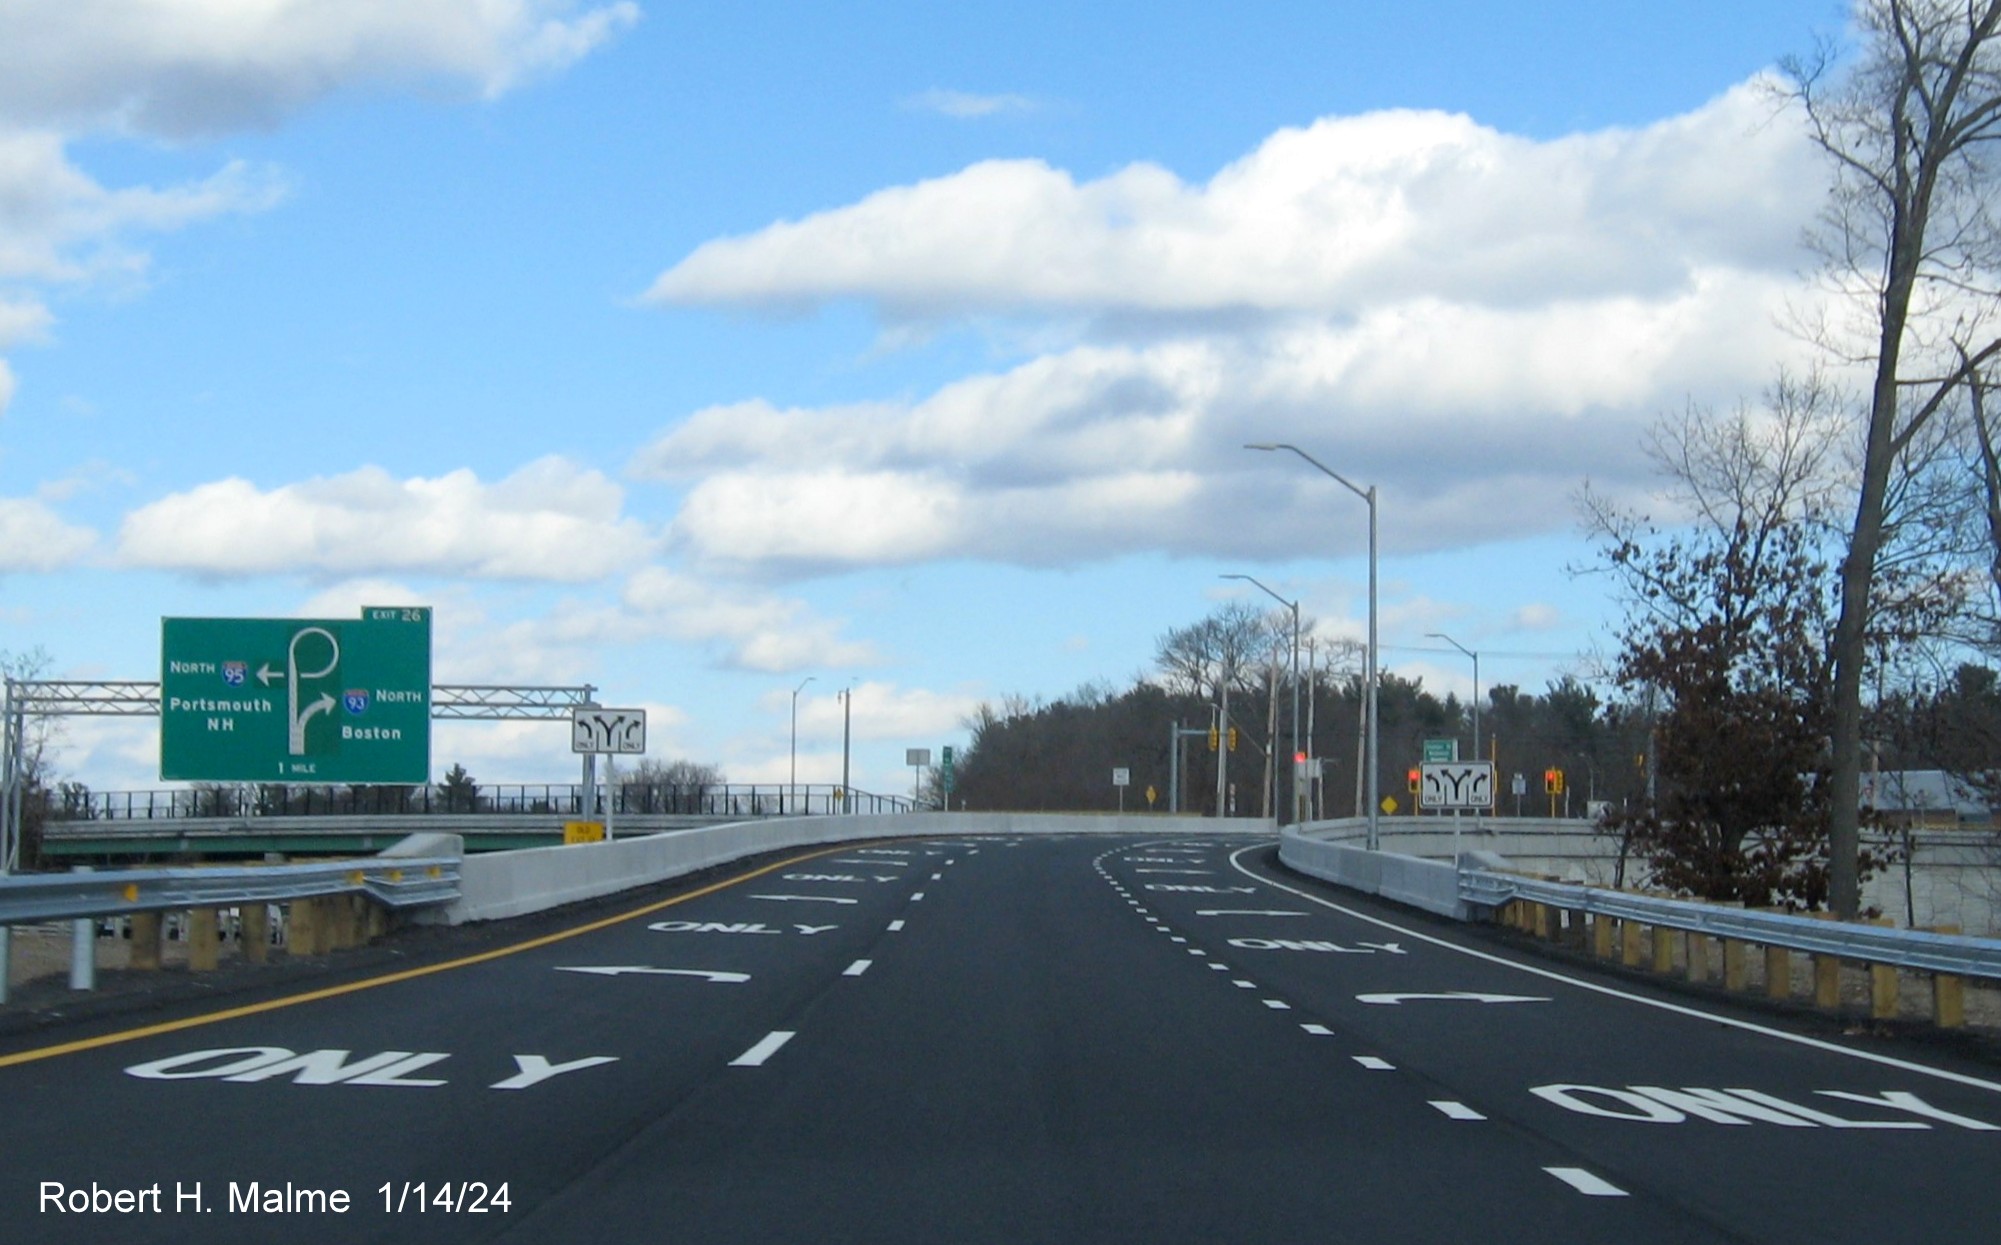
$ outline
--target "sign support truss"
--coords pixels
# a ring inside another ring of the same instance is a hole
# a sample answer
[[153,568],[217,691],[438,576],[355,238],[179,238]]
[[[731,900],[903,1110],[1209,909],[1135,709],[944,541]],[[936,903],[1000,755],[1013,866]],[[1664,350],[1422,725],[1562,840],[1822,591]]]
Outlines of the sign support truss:
[[[94,716],[157,717],[160,713],[161,684],[157,681],[123,680],[21,680],[8,677],[0,701],[0,877],[18,871],[25,777],[23,758],[27,716]],[[594,686],[434,685],[431,689],[432,720],[571,720],[573,708],[594,706]]]

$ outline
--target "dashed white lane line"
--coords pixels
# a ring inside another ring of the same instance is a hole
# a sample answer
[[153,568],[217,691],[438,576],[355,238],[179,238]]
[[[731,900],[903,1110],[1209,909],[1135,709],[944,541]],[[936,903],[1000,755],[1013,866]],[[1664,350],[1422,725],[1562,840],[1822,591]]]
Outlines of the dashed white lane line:
[[[1380,1071],[1394,1071],[1394,1065],[1379,1057],[1371,1056],[1353,1056],[1354,1060],[1357,1064],[1366,1069]],[[1313,1026],[1308,1026],[1309,1031],[1313,1030]]]
[[1275,1010],[1290,1010],[1292,1005],[1281,1000],[1268,998],[1261,1001],[1266,1007]]
[[730,1066],[747,1067],[761,1066],[774,1054],[796,1035],[795,1031],[773,1031],[731,1062]]
[[897,919],[890,921],[886,929],[890,932],[897,932],[903,930],[905,923],[903,919]]
[[1208,967],[1213,970],[1226,972],[1231,971],[1228,965],[1217,962],[1211,962]]
[[1255,983],[1248,980],[1240,979],[1235,979],[1232,984],[1238,988],[1251,989],[1256,989]]
[[860,976],[873,964],[871,959],[857,959],[843,971],[843,976]]
[[931,876],[931,880],[942,880],[942,873],[938,872],[934,872]]
[[1209,953],[1205,950],[1190,947],[1189,952],[1190,956],[1206,957]]
[[1186,937],[1180,936],[1172,936],[1171,941],[1180,944],[1184,944],[1188,941]]
[[1564,1167],[1545,1167],[1544,1170],[1586,1196],[1603,1197],[1628,1197],[1627,1192],[1584,1169]]
[[1428,1104],[1452,1120],[1481,1121],[1487,1119],[1484,1115],[1462,1103],[1454,1101],[1432,1101]]
[[1332,1036],[1332,1030],[1324,1025],[1316,1023],[1304,1023],[1300,1026],[1306,1033],[1317,1036]]
[[920,891],[912,894],[911,899],[912,902],[922,901],[925,897],[925,892]]

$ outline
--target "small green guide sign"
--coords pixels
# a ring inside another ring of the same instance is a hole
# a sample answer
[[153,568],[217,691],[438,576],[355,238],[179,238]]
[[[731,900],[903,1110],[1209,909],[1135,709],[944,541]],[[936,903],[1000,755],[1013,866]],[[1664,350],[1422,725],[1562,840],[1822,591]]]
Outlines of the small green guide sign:
[[164,618],[162,622],[161,713],[161,777],[166,780],[418,784],[429,781],[431,614],[430,607],[365,607],[358,620]]

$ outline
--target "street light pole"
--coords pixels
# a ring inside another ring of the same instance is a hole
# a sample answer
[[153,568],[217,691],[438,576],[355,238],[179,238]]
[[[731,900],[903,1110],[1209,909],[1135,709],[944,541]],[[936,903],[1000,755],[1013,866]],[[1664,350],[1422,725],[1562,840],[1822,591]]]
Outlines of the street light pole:
[[1299,673],[1300,619],[1298,602],[1288,600],[1252,576],[1241,574],[1225,574],[1219,577],[1249,582],[1290,609],[1292,624],[1291,670],[1292,705],[1291,712],[1291,749],[1295,771],[1292,821],[1296,824],[1301,821],[1298,792],[1299,784],[1297,769],[1299,765],[1299,712],[1300,688]]
[[850,731],[851,719],[852,683],[840,693],[843,704],[843,749],[841,803],[840,813],[845,816],[852,806],[852,793],[850,787]]
[[1361,498],[1367,504],[1369,517],[1368,546],[1368,626],[1365,681],[1365,701],[1368,724],[1366,735],[1367,847],[1376,851],[1380,844],[1379,817],[1378,592],[1378,521],[1377,488],[1372,485],[1365,489],[1357,486],[1296,446],[1284,443],[1251,443],[1244,448],[1266,451],[1286,450],[1296,455]]
[[1452,638],[1442,633],[1427,633],[1427,638],[1441,639],[1471,659],[1473,667],[1473,689],[1472,712],[1473,756],[1475,761],[1483,759],[1480,750],[1480,691],[1479,658],[1478,653],[1468,649]]
[[814,680],[815,676],[808,676],[792,691],[791,702],[791,738],[790,749],[789,794],[790,801],[796,806],[797,802],[796,762],[797,710],[798,697],[805,686]]

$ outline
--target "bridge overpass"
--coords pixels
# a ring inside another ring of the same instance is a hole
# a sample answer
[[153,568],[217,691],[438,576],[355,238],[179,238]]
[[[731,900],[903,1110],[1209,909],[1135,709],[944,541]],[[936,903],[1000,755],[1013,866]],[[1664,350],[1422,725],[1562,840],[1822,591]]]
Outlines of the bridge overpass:
[[1482,1238],[1655,1242],[1967,1239],[1980,1235],[2001,1155],[2001,1069],[1969,1047],[1908,1047],[1795,1013],[1692,993],[1325,885],[1281,866],[1269,833],[1201,823],[924,817],[902,835],[789,850],[590,907],[429,935],[392,960],[362,957],[311,982],[155,1001],[144,1014],[16,1028],[0,1037],[0,1210],[12,1241],[440,1240],[1430,1242]]

